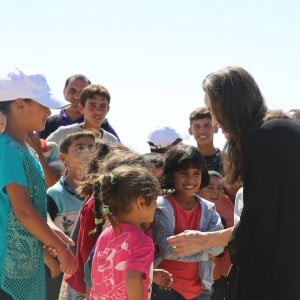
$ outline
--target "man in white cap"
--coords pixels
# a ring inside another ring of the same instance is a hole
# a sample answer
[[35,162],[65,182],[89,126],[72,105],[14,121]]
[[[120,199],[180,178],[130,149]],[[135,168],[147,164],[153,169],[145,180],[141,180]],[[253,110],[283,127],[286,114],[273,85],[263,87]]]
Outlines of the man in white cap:
[[162,153],[166,153],[170,147],[171,147],[178,144],[183,140],[180,134],[173,128],[169,126],[164,126],[166,127],[160,127],[155,129],[149,133],[148,138],[148,143],[150,147],[150,152]]

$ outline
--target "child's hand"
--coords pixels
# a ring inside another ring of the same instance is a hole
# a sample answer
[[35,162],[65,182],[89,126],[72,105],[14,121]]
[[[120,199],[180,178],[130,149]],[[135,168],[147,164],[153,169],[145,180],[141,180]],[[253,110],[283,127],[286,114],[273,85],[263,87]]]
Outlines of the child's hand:
[[173,281],[172,274],[165,270],[161,269],[154,269],[153,272],[153,282],[162,287],[163,288],[169,288]]
[[72,274],[76,271],[77,267],[77,262],[75,257],[69,249],[70,248],[66,247],[58,252],[57,259],[59,260],[60,264],[60,270],[64,273],[68,274]]
[[43,247],[45,251],[45,253],[46,253],[53,257],[57,257],[58,253],[57,249],[53,247],[45,245]]

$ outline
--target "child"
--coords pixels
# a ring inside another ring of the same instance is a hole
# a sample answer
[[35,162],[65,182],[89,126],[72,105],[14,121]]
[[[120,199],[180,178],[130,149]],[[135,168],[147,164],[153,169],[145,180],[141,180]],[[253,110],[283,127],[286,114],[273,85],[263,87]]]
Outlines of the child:
[[214,146],[214,134],[218,132],[218,126],[213,123],[211,114],[206,107],[194,109],[190,114],[189,118],[190,122],[189,132],[194,138],[197,144],[197,148],[201,153],[206,163],[207,169],[216,171],[221,173],[223,172],[222,159],[221,160],[222,153],[219,149]]
[[[76,192],[78,185],[84,180],[87,173],[89,164],[95,155],[95,136],[91,131],[81,130],[69,134],[62,139],[59,145],[59,157],[65,166],[66,174],[60,178],[58,182],[47,190],[48,208],[48,212],[55,225],[68,236],[70,236],[73,230],[74,225],[84,199],[79,196]],[[62,277],[52,280],[47,280],[47,299],[57,299]]]
[[[75,290],[83,295],[89,290],[90,280],[84,280],[84,265],[88,258],[91,251],[95,244],[98,237],[102,230],[102,224],[105,220],[100,216],[95,216],[94,205],[94,181],[99,177],[99,173],[103,174],[111,172],[115,167],[121,164],[140,164],[142,161],[139,155],[132,152],[127,148],[118,143],[108,144],[101,139],[98,144],[98,152],[97,156],[98,160],[98,166],[94,165],[94,170],[90,170],[90,175],[85,182],[81,183],[78,189],[79,192],[82,196],[87,198],[81,209],[78,227],[79,227],[76,252],[77,266],[76,272],[72,274],[66,274],[64,277],[65,281]],[[95,224],[95,220],[100,218],[104,220],[100,223]]]
[[0,206],[0,234],[1,238],[0,249],[0,299],[29,300],[38,300],[45,299],[45,282],[43,251],[42,244],[54,248],[58,253],[57,257],[62,272],[73,273],[76,269],[76,260],[66,245],[49,227],[46,222],[46,187],[41,168],[35,152],[27,145],[26,138],[28,132],[42,130],[45,125],[45,121],[51,109],[62,107],[65,103],[55,98],[52,94],[43,75],[31,73],[25,73],[17,69],[0,80],[0,111],[6,116],[6,126],[4,132],[0,136]]
[[100,85],[91,84],[85,87],[82,91],[80,95],[78,107],[79,111],[83,114],[84,119],[83,123],[77,123],[70,125],[65,126],[61,126],[55,131],[48,136],[47,141],[52,141],[58,144],[61,139],[67,134],[75,131],[80,129],[84,129],[91,130],[95,132],[99,133],[100,137],[110,142],[118,142],[118,139],[113,135],[102,128],[101,129],[101,125],[104,121],[106,116],[109,111],[110,107],[110,95],[107,89]]
[[[210,201],[216,205],[216,211],[220,214],[222,221],[223,227],[226,228],[233,226],[233,221],[234,209],[233,205],[231,201],[224,192],[224,187],[222,183],[223,178],[221,174],[215,171],[209,171],[210,180],[208,186],[201,188],[198,192],[199,196]],[[210,300],[223,300],[225,296],[225,292],[227,277],[231,264],[229,254],[227,250],[219,256],[214,258],[214,261],[216,265],[214,271],[214,279],[213,292]]]
[[72,225],[76,218],[82,204],[82,199],[75,193],[79,183],[83,181],[88,171],[88,167],[95,154],[95,137],[93,133],[89,131],[81,130],[83,131],[77,131],[69,134],[59,143],[59,157],[65,166],[66,172],[55,185],[51,187],[47,190],[48,206],[48,211],[52,219],[58,228],[60,228],[68,237],[72,231]]
[[160,183],[162,177],[164,162],[165,158],[162,153],[150,152],[142,155],[142,159],[143,158],[148,169],[158,180]]
[[109,220],[111,225],[105,229],[99,237],[96,243],[95,253],[93,258],[91,278],[92,278],[92,286],[90,295],[90,299],[142,299],[146,300],[149,299],[151,288],[151,282],[154,248],[152,239],[144,233],[141,227],[143,223],[152,223],[156,206],[156,198],[160,191],[158,180],[144,168],[136,166],[124,166],[116,167],[110,174],[98,179],[100,180],[96,185],[101,186],[95,194],[95,208],[105,214]]
[[158,247],[158,254],[155,258],[155,265],[170,272],[173,276],[173,280],[172,289],[166,291],[158,287],[154,283],[153,288],[152,299],[161,299],[168,296],[168,299],[196,299],[200,294],[209,293],[213,282],[211,273],[213,266],[209,260],[208,255],[217,255],[223,252],[223,247],[213,248],[195,254],[190,256],[178,257],[168,243],[167,238],[173,235],[184,231],[188,229],[192,229],[204,231],[214,231],[222,228],[221,220],[213,204],[208,201],[201,198],[196,194],[199,188],[207,185],[209,179],[205,162],[197,148],[189,145],[180,144],[172,147],[167,153],[161,185],[163,190],[169,191],[169,194],[158,198],[153,231],[154,239],[157,243]]

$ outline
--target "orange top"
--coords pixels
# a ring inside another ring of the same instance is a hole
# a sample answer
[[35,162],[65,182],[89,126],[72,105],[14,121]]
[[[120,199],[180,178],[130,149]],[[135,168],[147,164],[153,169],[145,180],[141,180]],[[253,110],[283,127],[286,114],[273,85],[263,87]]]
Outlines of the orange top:
[[[199,295],[202,290],[201,283],[198,271],[199,266],[199,262],[183,262],[172,260],[163,260],[159,266],[159,267],[168,271],[173,275],[173,282],[171,287],[186,299],[193,299]],[[201,207],[198,202],[191,210],[185,210],[179,206],[175,199],[168,194],[167,198],[170,203],[173,207],[175,219],[175,228],[174,235],[188,229],[192,229],[199,230],[200,219],[201,213]]]

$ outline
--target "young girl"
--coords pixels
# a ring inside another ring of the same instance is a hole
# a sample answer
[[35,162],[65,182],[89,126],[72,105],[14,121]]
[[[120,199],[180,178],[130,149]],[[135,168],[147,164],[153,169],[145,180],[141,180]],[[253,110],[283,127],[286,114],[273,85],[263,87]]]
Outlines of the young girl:
[[197,298],[202,294],[209,293],[212,283],[212,272],[213,264],[209,261],[208,254],[213,255],[219,255],[223,250],[223,248],[212,248],[194,255],[183,257],[178,257],[175,253],[173,248],[169,246],[167,239],[168,237],[186,230],[191,229],[206,231],[218,230],[222,228],[221,220],[215,209],[215,205],[201,198],[196,194],[200,188],[207,185],[209,179],[205,162],[197,148],[192,146],[180,144],[171,148],[167,153],[161,185],[164,190],[168,191],[167,195],[158,198],[153,231],[154,238],[158,245],[159,254],[155,259],[155,266],[166,270],[173,274],[173,280],[172,289],[164,290],[153,284],[152,299],[205,299],[203,298]]
[[102,232],[97,241],[95,251],[93,258],[91,276],[92,282],[92,286],[90,294],[90,299],[142,299],[146,300],[150,297],[153,258],[154,252],[154,247],[152,239],[143,232],[142,227],[142,223],[152,223],[156,206],[156,199],[160,191],[159,184],[155,177],[142,167],[136,166],[127,166],[123,165],[116,168],[108,175],[102,176],[96,184],[97,188],[95,194],[95,208],[100,209],[107,217],[112,224]]
[[58,251],[57,257],[60,264],[61,271],[68,273],[74,272],[76,268],[76,261],[66,245],[58,236],[51,231],[46,222],[46,186],[39,162],[33,149],[28,146],[26,139],[28,132],[40,130],[44,128],[46,118],[50,115],[50,108],[60,108],[63,103],[53,97],[44,77],[39,74],[26,74],[19,70],[17,70],[8,74],[7,78],[0,79],[0,111],[6,116],[6,124],[4,132],[0,136],[0,235],[1,239],[0,248],[0,299],[29,300],[38,300],[45,299],[45,280],[42,243]]

